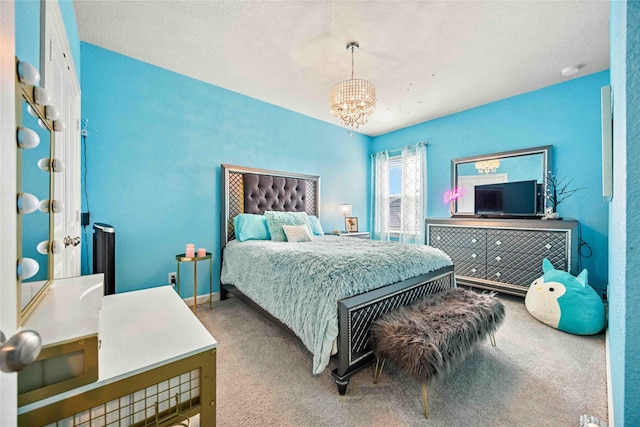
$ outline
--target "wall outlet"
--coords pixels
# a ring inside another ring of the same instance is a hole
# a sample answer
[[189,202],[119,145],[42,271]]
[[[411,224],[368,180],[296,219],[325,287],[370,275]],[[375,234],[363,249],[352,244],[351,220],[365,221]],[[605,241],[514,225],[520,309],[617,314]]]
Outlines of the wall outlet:
[[175,272],[170,272],[172,273],[168,273],[168,284],[172,285],[174,287],[176,286],[177,280],[177,273]]

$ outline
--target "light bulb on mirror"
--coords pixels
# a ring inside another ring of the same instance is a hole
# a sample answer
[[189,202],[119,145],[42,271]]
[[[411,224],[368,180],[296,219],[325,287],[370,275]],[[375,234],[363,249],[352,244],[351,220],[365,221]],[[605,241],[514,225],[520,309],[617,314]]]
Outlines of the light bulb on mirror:
[[39,118],[38,114],[33,108],[30,104],[27,104],[27,111],[29,114],[30,115],[35,118]]
[[39,265],[37,261],[31,258],[22,258],[18,261],[17,270],[17,275],[20,280],[25,280],[30,278],[34,276],[38,273],[39,269]]
[[38,253],[45,255],[48,255],[49,242],[50,241],[46,240],[39,243],[36,248]]
[[59,200],[42,200],[39,206],[39,210],[45,213],[60,213],[64,211],[64,203]]
[[60,116],[58,110],[54,107],[48,104],[45,108],[45,116],[47,120],[55,120],[59,119]]
[[64,130],[66,126],[63,120],[58,119],[53,121],[53,130],[57,132],[60,132]]
[[40,74],[37,69],[30,64],[24,61],[19,61],[17,69],[20,82],[30,85],[35,85],[39,83],[40,79]]
[[50,241],[46,240],[41,242],[37,245],[37,251],[42,254],[44,255],[48,255],[49,253],[50,247],[51,249],[51,253],[56,254],[62,252],[63,248],[63,246],[56,241]]
[[29,193],[19,193],[17,199],[17,211],[22,214],[28,214],[33,212],[41,207],[41,203],[36,196]]
[[34,90],[34,97],[35,103],[39,105],[44,106],[48,105],[50,102],[50,96],[48,92],[44,89],[40,87],[35,87]]
[[48,172],[52,171],[55,172],[61,172],[65,170],[65,165],[63,161],[59,159],[41,158],[37,163],[38,167],[42,170]]
[[40,138],[38,134],[34,131],[32,129],[20,127],[17,132],[17,143],[20,148],[25,149],[32,149],[38,146],[40,142]]

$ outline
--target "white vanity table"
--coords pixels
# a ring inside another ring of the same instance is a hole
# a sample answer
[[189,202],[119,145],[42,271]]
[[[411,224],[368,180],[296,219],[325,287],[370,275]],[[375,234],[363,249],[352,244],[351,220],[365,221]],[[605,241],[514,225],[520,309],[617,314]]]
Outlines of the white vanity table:
[[[42,301],[22,327],[39,331],[43,341],[43,353],[57,342],[85,343],[96,336],[97,356],[97,378],[87,383],[86,376],[92,373],[82,373],[84,384],[19,405],[18,418],[20,426],[81,425],[127,426],[131,425],[168,426],[199,413],[201,426],[215,426],[215,398],[216,341],[170,286],[166,286],[112,295],[102,296],[102,274],[55,281]],[[91,364],[89,355],[83,366]]]

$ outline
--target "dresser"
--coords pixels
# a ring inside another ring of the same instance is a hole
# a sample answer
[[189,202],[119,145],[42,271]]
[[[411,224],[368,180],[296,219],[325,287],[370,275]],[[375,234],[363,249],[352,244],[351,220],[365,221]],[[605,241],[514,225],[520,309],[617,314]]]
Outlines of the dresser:
[[516,295],[524,296],[531,282],[542,275],[542,259],[547,258],[555,268],[577,274],[578,248],[578,222],[573,220],[504,219],[451,218],[426,220],[426,241],[428,245],[441,249],[450,256],[454,264],[457,284],[468,285]]

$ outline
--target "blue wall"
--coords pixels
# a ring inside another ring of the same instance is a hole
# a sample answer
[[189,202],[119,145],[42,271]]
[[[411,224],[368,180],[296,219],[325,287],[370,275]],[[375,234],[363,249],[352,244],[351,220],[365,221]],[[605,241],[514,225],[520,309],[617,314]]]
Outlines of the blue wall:
[[[338,213],[338,204],[347,202],[353,204],[353,214],[367,225],[367,196],[368,182],[367,155],[371,138],[357,134],[351,139],[341,127],[327,123],[153,66],[89,44],[82,43],[82,115],[97,132],[89,131],[86,143],[88,208],[93,222],[103,222],[114,226],[116,231],[116,290],[121,292],[167,284],[167,273],[176,271],[175,254],[183,253],[187,242],[214,252],[214,291],[219,288],[220,190],[220,163],[321,175],[321,222],[326,231],[345,228]],[[208,276],[202,267],[199,271],[198,295],[208,292]],[[180,293],[184,297],[193,295],[192,284]]]
[[638,166],[640,160],[640,70],[637,66],[640,53],[640,2],[626,2],[618,1],[611,4],[611,74],[614,126],[613,136],[614,146],[614,192],[610,212],[610,281],[609,332],[613,419],[609,420],[611,425],[620,426],[640,426],[640,283],[638,272],[640,268],[640,255],[637,250],[640,239],[640,185],[640,170]]
[[[427,216],[432,217],[449,217],[449,205],[443,202],[443,195],[451,186],[451,160],[456,158],[553,144],[554,165],[559,177],[573,178],[574,186],[587,188],[575,193],[557,208],[561,216],[579,220],[582,226],[582,237],[592,249],[593,256],[582,260],[582,267],[587,268],[590,284],[596,288],[605,289],[608,275],[608,204],[601,196],[601,135],[600,88],[609,84],[609,73],[605,71],[566,82],[409,127],[374,138],[371,153],[428,140],[428,160],[427,173],[428,187]],[[584,255],[590,252],[584,247]]]

